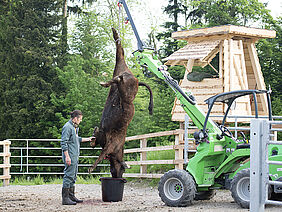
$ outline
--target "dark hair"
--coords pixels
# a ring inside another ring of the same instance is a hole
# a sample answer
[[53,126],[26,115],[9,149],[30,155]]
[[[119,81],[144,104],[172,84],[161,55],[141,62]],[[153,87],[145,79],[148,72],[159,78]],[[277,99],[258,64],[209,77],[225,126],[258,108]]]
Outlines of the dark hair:
[[75,110],[70,113],[72,119],[76,117],[82,116],[83,115],[81,111],[79,110]]

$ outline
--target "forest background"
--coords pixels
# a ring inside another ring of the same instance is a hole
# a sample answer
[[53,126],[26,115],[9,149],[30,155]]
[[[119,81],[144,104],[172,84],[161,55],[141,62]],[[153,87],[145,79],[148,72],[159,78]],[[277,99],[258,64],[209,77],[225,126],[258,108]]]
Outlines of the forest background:
[[[61,128],[69,118],[69,112],[75,109],[83,110],[84,117],[80,127],[80,136],[85,137],[91,136],[95,126],[99,126],[100,119],[106,98],[109,90],[100,86],[99,82],[111,79],[115,63],[115,48],[111,30],[112,26],[119,29],[126,54],[126,58],[128,65],[136,77],[141,81],[148,83],[152,87],[154,98],[154,114],[150,116],[147,109],[149,102],[149,94],[144,88],[140,88],[134,103],[136,112],[134,118],[129,126],[127,136],[170,130],[179,128],[179,123],[171,122],[171,111],[174,100],[174,94],[164,82],[143,72],[137,61],[131,54],[136,48],[132,41],[133,37],[133,32],[130,25],[124,23],[125,14],[117,5],[118,0],[0,0],[0,104],[0,140],[16,138],[60,138]],[[282,115],[281,92],[282,61],[281,52],[282,43],[281,36],[282,16],[272,17],[265,4],[258,0],[168,0],[162,12],[169,16],[161,26],[151,25],[149,34],[142,39],[150,46],[158,48],[159,57],[163,59],[186,44],[182,41],[171,40],[171,32],[180,30],[229,24],[276,30],[277,35],[275,39],[262,39],[256,44],[266,85],[270,85],[272,89],[272,103],[274,115]],[[174,78],[178,80],[183,79],[184,69],[180,67],[174,67],[169,70]],[[134,0],[127,0],[129,8],[137,8],[141,5],[140,1]],[[51,146],[59,146],[59,142],[51,142]],[[142,18],[143,13],[131,15],[137,16]]]

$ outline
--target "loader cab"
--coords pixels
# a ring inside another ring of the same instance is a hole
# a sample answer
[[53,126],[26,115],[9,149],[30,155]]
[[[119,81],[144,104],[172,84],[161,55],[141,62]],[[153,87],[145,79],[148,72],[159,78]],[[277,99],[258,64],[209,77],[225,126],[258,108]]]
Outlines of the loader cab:
[[223,136],[227,136],[233,138],[232,134],[228,128],[224,126],[229,112],[233,104],[237,98],[248,95],[252,95],[253,97],[254,104],[255,108],[255,118],[258,118],[258,108],[257,95],[267,95],[268,115],[268,119],[272,121],[272,117],[271,104],[270,95],[271,91],[269,90],[239,90],[237,91],[226,92],[224,93],[218,94],[209,98],[205,101],[208,105],[208,111],[205,120],[202,132],[207,135],[207,128],[206,130],[208,120],[209,118],[214,105],[214,103],[219,102],[227,104],[227,108],[223,118],[222,123],[218,126],[221,131],[221,135],[217,135],[220,140]]

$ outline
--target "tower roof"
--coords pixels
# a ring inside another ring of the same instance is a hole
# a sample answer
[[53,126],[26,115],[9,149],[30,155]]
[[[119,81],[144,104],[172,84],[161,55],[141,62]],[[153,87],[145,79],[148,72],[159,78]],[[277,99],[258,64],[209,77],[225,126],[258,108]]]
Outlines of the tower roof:
[[202,37],[204,37],[222,35],[231,35],[232,37],[237,36],[247,38],[255,38],[259,39],[266,38],[273,38],[276,36],[276,32],[273,30],[261,29],[257,28],[240,26],[230,25],[222,25],[220,26],[211,27],[207,28],[203,28],[188,30],[179,31],[172,33],[172,38],[176,39],[180,39],[184,40]]

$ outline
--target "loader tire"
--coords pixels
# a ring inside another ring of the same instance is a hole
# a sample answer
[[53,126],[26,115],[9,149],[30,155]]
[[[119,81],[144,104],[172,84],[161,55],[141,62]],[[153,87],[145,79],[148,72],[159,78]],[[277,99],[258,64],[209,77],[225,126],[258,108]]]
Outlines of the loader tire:
[[175,169],[176,170],[171,170],[165,173],[160,179],[158,189],[160,198],[166,205],[174,207],[184,207],[192,204],[195,197],[196,191],[196,186],[195,182],[193,178],[187,171]]
[[[231,182],[231,194],[236,203],[242,207],[243,208],[249,208],[250,206],[250,169],[248,168],[240,171],[236,174]],[[272,192],[272,188],[270,185],[268,188],[268,198],[269,200]]]

